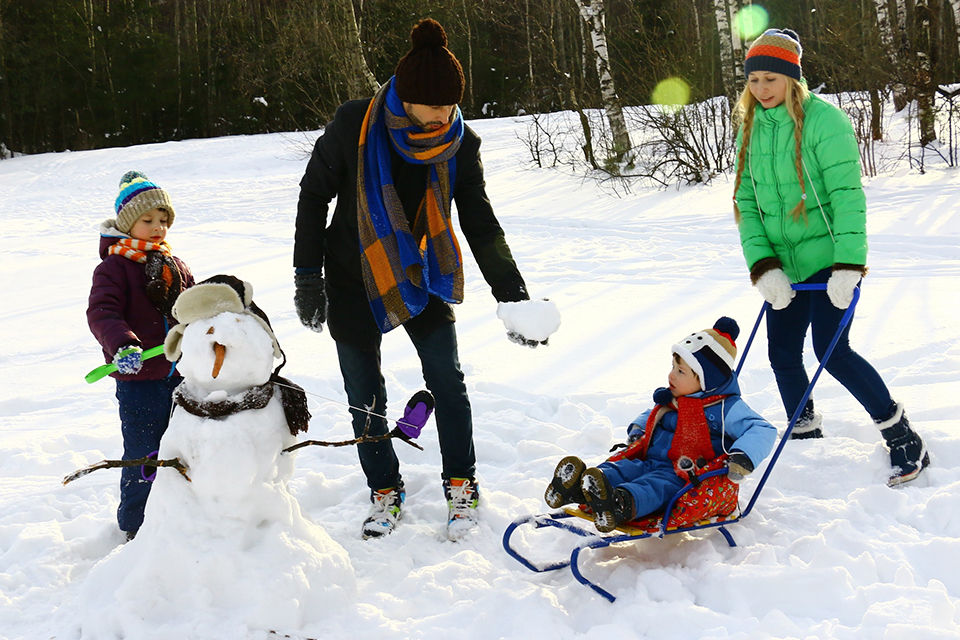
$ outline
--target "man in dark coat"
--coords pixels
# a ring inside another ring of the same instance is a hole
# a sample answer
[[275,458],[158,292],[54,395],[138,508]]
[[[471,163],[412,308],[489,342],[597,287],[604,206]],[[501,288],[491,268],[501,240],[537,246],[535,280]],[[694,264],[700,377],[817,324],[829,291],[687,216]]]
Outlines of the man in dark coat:
[[[463,300],[462,256],[451,224],[450,201],[455,201],[460,227],[495,298],[502,303],[528,301],[528,292],[487,197],[479,152],[480,138],[464,123],[457,104],[462,99],[464,80],[461,66],[446,44],[446,36],[440,24],[426,18],[411,31],[412,48],[399,63],[395,75],[372,98],[345,102],[317,141],[300,186],[294,253],[297,311],[303,325],[319,333],[325,320],[336,344],[355,433],[385,434],[386,389],[380,366],[381,335],[401,324],[419,353],[426,384],[436,400],[436,418],[443,464],[442,478],[449,509],[447,534],[454,540],[475,525],[478,500],[471,409],[459,362],[452,304]],[[364,539],[390,534],[399,519],[405,494],[398,461],[390,440],[358,445],[359,460],[371,491],[372,508],[361,529]],[[512,331],[510,339],[533,346],[537,342]],[[335,196],[338,201],[328,227],[328,205]]]

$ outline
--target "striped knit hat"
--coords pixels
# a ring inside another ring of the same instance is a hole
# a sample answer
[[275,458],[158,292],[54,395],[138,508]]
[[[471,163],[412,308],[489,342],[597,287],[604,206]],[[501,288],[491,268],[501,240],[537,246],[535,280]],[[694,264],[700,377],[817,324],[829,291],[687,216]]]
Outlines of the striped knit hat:
[[123,233],[128,233],[133,226],[143,214],[155,208],[162,209],[168,213],[168,227],[173,225],[175,213],[168,194],[157,185],[149,180],[143,173],[136,171],[129,171],[122,176],[119,186],[120,190],[115,202],[116,218],[116,228]]
[[744,73],[747,78],[752,71],[768,71],[782,74],[800,80],[802,76],[801,62],[802,50],[797,33],[789,29],[768,29],[752,43],[746,55],[744,66]]
[[734,319],[725,316],[718,319],[712,328],[693,333],[680,343],[673,345],[672,351],[679,356],[692,368],[699,378],[703,391],[711,391],[723,385],[730,377],[734,368],[737,351],[735,340],[739,334],[739,327]]

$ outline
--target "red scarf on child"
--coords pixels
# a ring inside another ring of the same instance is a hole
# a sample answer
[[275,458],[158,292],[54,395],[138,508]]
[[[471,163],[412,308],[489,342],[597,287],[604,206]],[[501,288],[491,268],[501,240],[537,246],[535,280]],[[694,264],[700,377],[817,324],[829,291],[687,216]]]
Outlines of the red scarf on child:
[[157,243],[132,238],[122,238],[108,248],[108,255],[117,255],[145,265],[146,293],[148,298],[160,312],[167,316],[171,314],[172,307],[182,289],[183,279],[177,264],[173,259],[170,247],[165,241]]
[[143,240],[132,238],[122,238],[108,248],[108,255],[118,255],[139,263],[146,263],[147,259],[147,252],[154,251],[158,251],[168,256],[172,254],[169,245],[164,241],[160,243],[155,243]]
[[685,455],[694,461],[701,459],[707,463],[716,457],[710,436],[709,427],[704,412],[704,408],[722,401],[727,395],[717,395],[700,398],[686,396],[675,398],[669,405],[659,405],[650,412],[643,435],[634,444],[608,459],[613,461],[629,458],[646,459],[647,452],[654,430],[667,411],[676,410],[678,414],[676,428],[668,456],[680,476],[684,478],[688,475],[677,468],[677,460]]

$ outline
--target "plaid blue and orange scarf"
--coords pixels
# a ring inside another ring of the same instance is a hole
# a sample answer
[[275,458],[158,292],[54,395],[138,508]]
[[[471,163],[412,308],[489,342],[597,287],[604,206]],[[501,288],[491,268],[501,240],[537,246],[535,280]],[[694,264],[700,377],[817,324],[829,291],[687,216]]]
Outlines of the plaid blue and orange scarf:
[[[408,118],[402,104],[393,87],[393,77],[376,94],[368,107],[361,130],[358,158],[358,222],[362,272],[370,306],[380,331],[386,333],[423,311],[431,294],[451,303],[463,302],[462,254],[451,224],[452,186],[455,182],[456,168],[455,156],[462,142],[464,123],[458,107],[449,124],[435,131],[425,132]],[[393,183],[390,145],[409,163],[429,165],[424,197],[420,204],[411,229]]]

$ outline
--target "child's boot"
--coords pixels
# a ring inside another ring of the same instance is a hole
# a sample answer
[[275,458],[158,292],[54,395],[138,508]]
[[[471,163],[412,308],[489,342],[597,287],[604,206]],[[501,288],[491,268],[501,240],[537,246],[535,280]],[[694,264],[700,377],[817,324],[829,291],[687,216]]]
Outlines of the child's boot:
[[891,465],[893,473],[888,480],[888,486],[896,486],[910,481],[916,478],[925,467],[929,466],[930,462],[929,455],[921,438],[911,427],[908,419],[901,404],[897,403],[895,411],[889,419],[877,422],[878,426],[890,452]]
[[618,487],[614,489],[614,517],[618,526],[636,519],[637,515],[634,500],[632,494],[623,487]]
[[581,486],[587,504],[593,513],[596,529],[604,533],[614,530],[618,524],[616,516],[616,502],[614,497],[615,491],[611,484],[601,470],[594,467],[585,470],[582,475]]
[[584,462],[576,456],[567,456],[558,462],[553,477],[544,494],[545,502],[552,508],[558,508],[568,504],[580,504],[585,503],[585,498],[581,489],[581,477],[586,467]]

